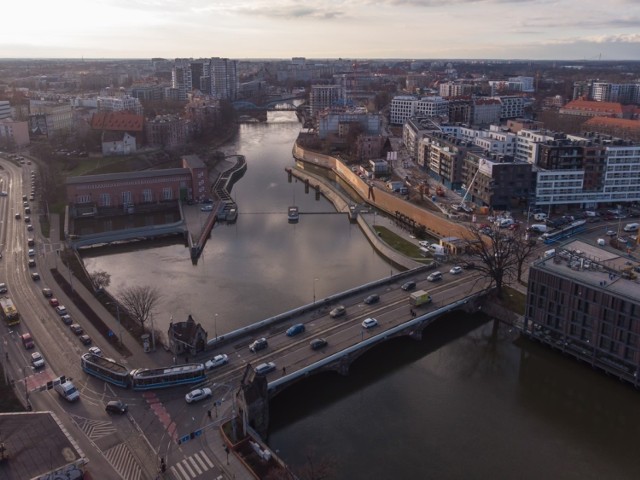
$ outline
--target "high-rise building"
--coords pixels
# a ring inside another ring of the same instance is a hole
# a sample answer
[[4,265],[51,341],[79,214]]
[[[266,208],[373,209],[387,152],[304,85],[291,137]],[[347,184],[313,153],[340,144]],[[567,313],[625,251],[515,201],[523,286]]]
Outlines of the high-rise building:
[[232,101],[237,99],[239,85],[237,73],[237,62],[226,58],[212,57],[210,60],[210,69],[209,74],[211,87],[210,92],[206,92],[219,99],[224,99]]
[[177,89],[177,97],[179,101],[187,101],[187,94],[191,92],[192,88],[192,80],[190,64],[190,59],[176,59],[172,71],[172,88]]
[[321,110],[335,106],[340,106],[344,105],[345,99],[345,90],[343,86],[339,85],[312,85],[310,93],[310,112],[312,116],[317,115]]

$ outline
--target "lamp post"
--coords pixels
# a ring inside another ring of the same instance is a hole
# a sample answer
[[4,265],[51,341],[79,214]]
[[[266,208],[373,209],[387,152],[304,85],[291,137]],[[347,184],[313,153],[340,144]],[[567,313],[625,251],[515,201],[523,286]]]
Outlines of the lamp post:
[[217,330],[217,321],[218,315],[216,312],[214,315],[214,332],[216,341],[216,343],[218,339]]
[[318,278],[314,278],[313,283],[313,305],[315,305],[316,301],[316,292],[315,287],[316,283],[318,280]]
[[23,367],[23,371],[25,390],[25,395],[27,410],[31,411],[31,407],[29,399],[29,394],[27,382],[27,375],[26,373],[27,369],[31,369],[31,367],[27,365]]

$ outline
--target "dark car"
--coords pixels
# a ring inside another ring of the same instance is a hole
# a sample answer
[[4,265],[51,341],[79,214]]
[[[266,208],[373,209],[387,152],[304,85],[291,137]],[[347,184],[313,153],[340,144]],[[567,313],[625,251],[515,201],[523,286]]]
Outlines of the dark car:
[[90,345],[92,342],[92,340],[89,335],[85,334],[83,334],[79,336],[80,341],[85,345]]
[[32,280],[35,281],[39,281],[40,279],[40,275],[36,272],[32,272],[31,275]]
[[84,332],[82,328],[79,324],[75,323],[69,326],[71,331],[78,336],[83,334]]
[[249,348],[251,352],[256,352],[260,350],[264,349],[268,347],[268,343],[266,338],[261,338],[256,340],[251,344]]
[[128,405],[120,400],[113,400],[109,401],[105,407],[105,411],[108,413],[113,413],[122,414],[126,413],[128,409]]
[[43,296],[46,298],[51,298],[53,295],[53,293],[51,289],[49,288],[43,288],[42,291]]
[[304,332],[305,331],[305,327],[303,324],[299,323],[292,326],[286,331],[286,335],[291,337],[299,334]]
[[378,302],[380,298],[378,294],[371,294],[364,299],[364,303],[367,304],[374,304]]
[[409,291],[415,289],[416,287],[416,282],[414,281],[408,281],[401,286],[401,289],[405,291]]
[[329,343],[323,338],[316,338],[310,342],[310,346],[312,350],[318,350],[323,348]]

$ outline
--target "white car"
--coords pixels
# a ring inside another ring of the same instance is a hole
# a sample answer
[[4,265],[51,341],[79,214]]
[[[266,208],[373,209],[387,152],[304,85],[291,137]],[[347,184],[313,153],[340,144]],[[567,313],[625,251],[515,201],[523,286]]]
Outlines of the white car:
[[378,325],[378,321],[374,318],[366,318],[362,323],[362,327],[366,329],[369,329],[377,326]]
[[420,241],[418,242],[419,246],[423,247],[428,248],[430,244],[430,242],[426,241]]
[[32,359],[32,363],[34,367],[36,369],[44,367],[45,364],[44,359],[40,353],[39,352],[35,352],[31,354]]
[[103,354],[100,348],[96,346],[92,346],[94,347],[90,347],[88,351],[94,355],[99,356],[103,356]]
[[463,270],[462,267],[458,266],[455,266],[450,269],[449,273],[454,275],[462,273]]
[[28,256],[31,257],[35,256],[35,250],[33,249],[28,249]]
[[210,388],[202,388],[200,389],[196,389],[192,391],[185,395],[185,401],[190,404],[191,403],[197,402],[204,399],[212,397],[212,392]]
[[6,293],[8,292],[8,288],[6,284],[7,283],[0,283],[0,293]]
[[228,363],[228,355],[224,354],[220,354],[215,356],[211,359],[206,361],[204,366],[208,369],[213,369]]
[[199,209],[203,212],[209,212],[213,210],[213,205],[206,205],[202,207]]

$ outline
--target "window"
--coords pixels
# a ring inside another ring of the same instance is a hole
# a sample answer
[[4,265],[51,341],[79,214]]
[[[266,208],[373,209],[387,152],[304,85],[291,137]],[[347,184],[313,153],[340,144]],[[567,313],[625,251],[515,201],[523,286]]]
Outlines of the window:
[[132,196],[130,191],[124,191],[126,192],[122,192],[122,203],[123,205],[127,205],[132,203]]
[[170,187],[166,187],[164,188],[163,189],[163,200],[170,200],[173,198],[172,191]]
[[146,189],[142,191],[143,202],[147,203],[151,203],[153,201],[153,197],[151,189]]
[[108,193],[103,193],[101,194],[100,195],[100,206],[106,207],[111,206],[111,195]]
[[78,195],[76,198],[76,203],[79,204],[90,203],[91,201],[91,195],[87,194],[83,194],[85,195]]

